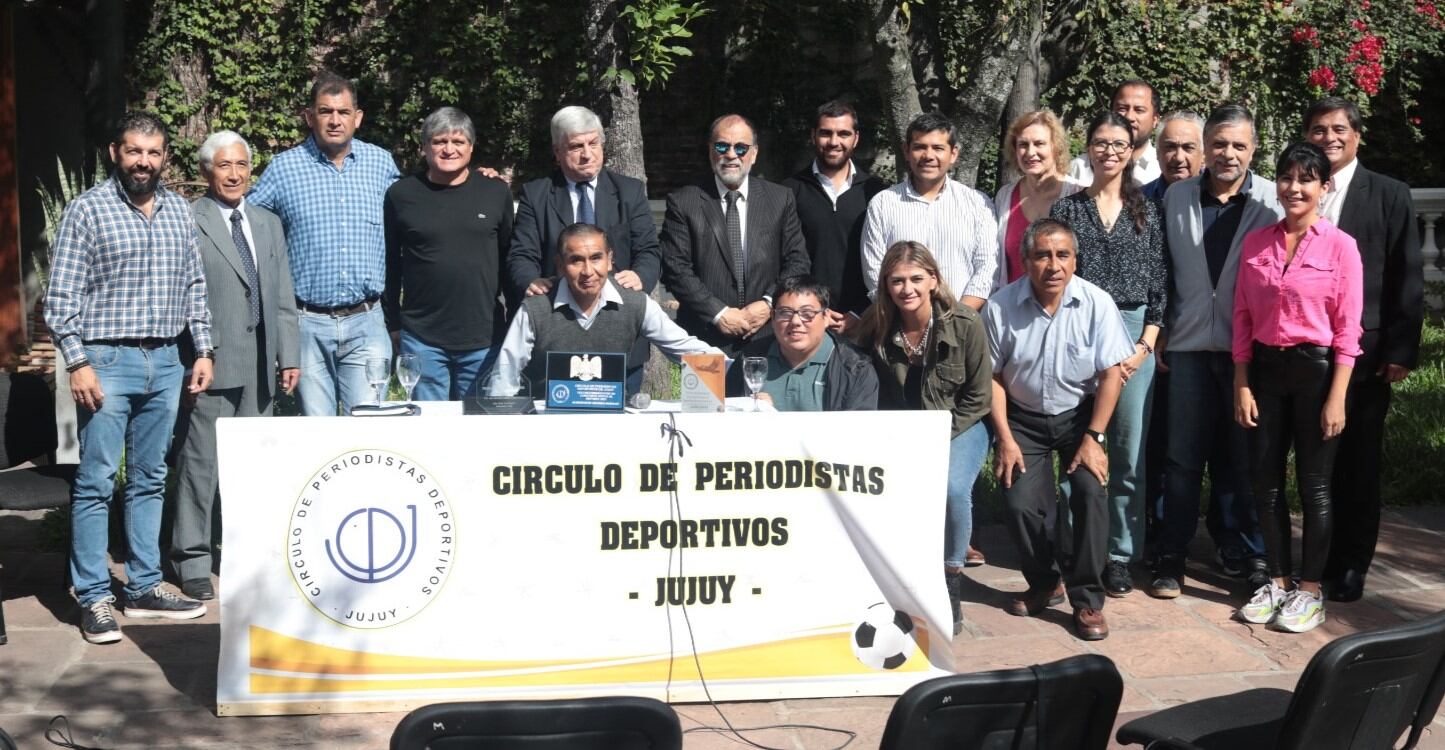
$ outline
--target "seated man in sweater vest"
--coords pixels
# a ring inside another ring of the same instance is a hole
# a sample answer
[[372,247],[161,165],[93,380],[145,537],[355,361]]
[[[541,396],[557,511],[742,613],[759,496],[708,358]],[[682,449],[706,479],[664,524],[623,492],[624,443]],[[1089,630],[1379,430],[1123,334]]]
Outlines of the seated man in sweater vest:
[[717,353],[722,352],[691,335],[667,317],[659,305],[646,294],[619,286],[611,277],[613,254],[604,231],[593,224],[573,223],[559,234],[555,266],[566,283],[555,285],[549,292],[525,298],[505,337],[496,365],[497,377],[491,388],[517,390],[518,373],[526,373],[536,398],[544,398],[546,382],[545,367],[547,351],[603,353],[628,353],[639,338],[648,340],[676,362],[682,355],[696,352]]

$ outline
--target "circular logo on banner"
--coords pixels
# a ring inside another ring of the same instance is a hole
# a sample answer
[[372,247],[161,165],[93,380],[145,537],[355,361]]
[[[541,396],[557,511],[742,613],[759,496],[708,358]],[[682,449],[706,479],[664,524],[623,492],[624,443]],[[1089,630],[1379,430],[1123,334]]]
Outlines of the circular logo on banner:
[[294,505],[287,534],[287,566],[294,581],[315,609],[338,624],[363,629],[387,628],[412,618],[435,599],[452,569],[456,525],[449,503],[434,476],[405,456],[382,450],[356,450],[332,459],[311,477]]
[[570,390],[565,384],[558,384],[553,386],[552,391],[552,397],[555,402],[566,402],[570,396]]

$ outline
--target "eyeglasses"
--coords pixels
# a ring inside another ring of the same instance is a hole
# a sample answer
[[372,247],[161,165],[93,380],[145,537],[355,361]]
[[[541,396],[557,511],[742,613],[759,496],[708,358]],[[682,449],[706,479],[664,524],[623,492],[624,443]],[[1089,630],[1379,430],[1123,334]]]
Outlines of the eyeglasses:
[[1091,148],[1096,151],[1105,153],[1112,152],[1122,153],[1130,149],[1130,144],[1124,141],[1114,141],[1096,140],[1090,143]]
[[800,309],[784,308],[778,308],[774,310],[774,317],[780,322],[786,323],[791,321],[795,316],[801,318],[802,322],[806,324],[814,321],[818,315],[822,314],[824,311],[819,309],[805,308]]
[[744,143],[734,143],[730,144],[725,142],[720,141],[713,144],[714,151],[720,156],[724,156],[731,150],[740,158],[744,157],[753,148],[752,144]]

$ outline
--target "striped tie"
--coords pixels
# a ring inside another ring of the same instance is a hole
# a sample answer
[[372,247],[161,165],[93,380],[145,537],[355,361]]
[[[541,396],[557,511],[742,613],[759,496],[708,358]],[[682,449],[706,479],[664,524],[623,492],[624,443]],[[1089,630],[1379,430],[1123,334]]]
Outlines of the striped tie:
[[740,308],[745,302],[746,259],[744,254],[740,213],[737,202],[741,196],[738,190],[729,190],[726,194],[727,207],[726,220],[726,229],[729,246],[732,255],[737,295],[737,304]]
[[257,268],[243,230],[243,214],[237,209],[231,212],[232,237],[245,270],[247,282],[249,288],[247,293],[250,309],[250,323],[253,328],[261,322],[261,290]]

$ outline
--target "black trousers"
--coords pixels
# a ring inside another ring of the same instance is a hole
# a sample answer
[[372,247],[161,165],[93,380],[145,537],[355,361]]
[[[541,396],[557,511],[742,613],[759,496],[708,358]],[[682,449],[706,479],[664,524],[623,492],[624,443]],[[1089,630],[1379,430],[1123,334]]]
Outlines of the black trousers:
[[1330,486],[1335,456],[1341,442],[1340,438],[1325,440],[1321,423],[1322,409],[1330,388],[1332,351],[1327,347],[1302,345],[1282,349],[1255,343],[1249,381],[1258,408],[1257,427],[1250,432],[1251,452],[1251,478],[1271,576],[1286,577],[1293,573],[1290,514],[1284,488],[1287,457],[1292,444],[1295,452],[1297,485],[1304,513],[1302,556],[1299,575],[1303,581],[1321,582],[1333,535]]
[[1106,489],[1091,472],[1082,466],[1066,477],[1070,484],[1070,559],[1062,559],[1064,551],[1054,544],[1051,532],[1052,514],[1058,502],[1059,479],[1054,474],[1053,457],[1057,453],[1060,470],[1065,470],[1076,454],[1092,414],[1093,400],[1088,399],[1072,410],[1052,416],[1031,412],[1010,402],[1007,423],[1023,455],[1026,471],[1014,475],[1011,487],[1004,489],[1009,530],[1020,552],[1022,572],[1031,591],[1051,590],[1063,579],[1072,607],[1102,609],[1106,598],[1100,577],[1107,555],[1108,518]]
[[1347,400],[1347,419],[1333,473],[1333,496],[1335,519],[1332,544],[1325,573],[1327,579],[1340,577],[1347,569],[1367,574],[1374,555],[1381,520],[1381,473],[1385,423],[1392,393],[1391,385],[1375,373],[1379,366],[1379,330],[1364,332],[1360,343],[1364,353],[1357,360]]

